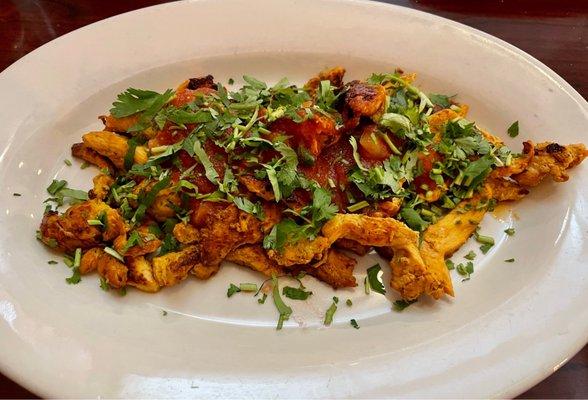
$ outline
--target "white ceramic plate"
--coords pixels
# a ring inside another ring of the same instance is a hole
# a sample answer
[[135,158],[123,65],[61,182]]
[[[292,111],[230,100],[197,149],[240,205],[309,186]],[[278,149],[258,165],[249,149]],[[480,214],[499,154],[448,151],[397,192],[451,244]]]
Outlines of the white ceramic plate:
[[[64,166],[62,159],[70,157],[68,148],[85,131],[99,126],[95,117],[108,109],[116,94],[129,86],[163,89],[190,77],[212,72],[219,81],[249,73],[272,82],[285,75],[300,82],[326,66],[345,65],[349,78],[363,77],[374,71],[390,71],[397,66],[419,73],[418,83],[428,91],[459,94],[459,99],[471,105],[471,117],[484,127],[503,137],[511,121],[520,120],[521,136],[507,143],[519,150],[522,139],[555,139],[563,143],[587,141],[588,104],[564,81],[538,61],[502,41],[457,23],[408,9],[367,2],[234,0],[174,3],[140,10],[96,23],[55,40],[18,61],[0,75],[0,317],[0,370],[40,395],[51,397],[278,397],[499,397],[516,395],[555,371],[586,342],[588,333],[587,220],[588,167],[580,166],[566,185],[546,184],[497,218],[487,217],[482,229],[499,240],[488,256],[476,258],[476,271],[471,280],[464,283],[455,275],[456,299],[420,302],[401,314],[390,311],[390,298],[357,290],[336,292],[340,299],[353,298],[351,309],[342,304],[330,329],[322,327],[321,320],[334,292],[324,285],[307,278],[316,295],[306,305],[295,304],[295,315],[281,332],[274,329],[277,314],[270,300],[263,307],[247,295],[225,296],[228,282],[261,281],[262,277],[228,264],[209,282],[190,281],[152,296],[131,290],[125,298],[99,290],[97,277],[87,277],[77,286],[65,285],[66,266],[46,264],[49,259],[60,260],[33,239],[43,211],[44,188],[56,176],[68,179],[73,187],[89,188],[94,171]],[[370,254],[356,270],[359,280],[378,258]],[[517,235],[507,239],[502,231],[513,224]],[[362,329],[350,327],[349,318],[356,318]],[[517,262],[510,264],[502,261],[513,256]],[[470,243],[459,255],[475,247]]]

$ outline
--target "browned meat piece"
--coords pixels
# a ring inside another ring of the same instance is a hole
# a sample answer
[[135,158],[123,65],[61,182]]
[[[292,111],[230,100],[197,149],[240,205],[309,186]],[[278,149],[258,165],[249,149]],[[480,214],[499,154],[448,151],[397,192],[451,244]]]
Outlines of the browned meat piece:
[[581,163],[588,155],[588,151],[584,144],[574,144],[563,146],[556,143],[544,142],[537,145],[534,150],[534,157],[526,168],[524,172],[511,177],[522,186],[532,187],[536,186],[544,179],[550,175],[555,182],[566,182],[569,178],[567,170]]
[[114,179],[110,175],[102,174],[98,174],[93,179],[93,183],[94,185],[92,190],[90,190],[89,195],[90,198],[95,198],[101,200],[103,200],[107,198],[110,192],[110,188],[114,183]]
[[248,191],[265,200],[270,201],[274,200],[274,195],[272,189],[268,188],[266,183],[256,178],[251,175],[243,175],[239,177],[238,176],[238,180]]
[[246,244],[251,244],[260,242],[263,237],[259,220],[255,217],[238,209],[234,204],[220,203],[216,205],[216,212],[208,212],[205,217],[200,229],[200,238],[199,243],[201,247],[202,251],[200,256],[199,263],[205,266],[218,266],[230,251],[237,247]]
[[[331,248],[324,259],[315,265],[299,265],[293,266],[288,270],[292,275],[296,275],[300,272],[303,271],[330,285],[334,288],[349,287],[353,287],[357,285],[353,274],[353,270],[356,264],[355,260]],[[286,270],[268,257],[267,253],[258,245],[246,245],[233,250],[227,256],[226,261],[230,261],[240,265],[244,265],[269,277],[273,275],[278,276],[285,274]]]
[[173,234],[176,239],[183,244],[190,244],[196,242],[200,240],[200,235],[198,229],[192,225],[188,223],[183,223],[183,222],[175,225],[173,230]]
[[489,178],[511,177],[510,176],[522,173],[528,168],[535,154],[534,150],[534,146],[531,141],[527,141],[523,143],[523,151],[520,157],[513,158],[511,165],[497,168],[492,171]]
[[135,114],[126,117],[118,118],[114,117],[111,115],[104,116],[100,116],[99,119],[104,123],[105,127],[105,131],[117,132],[121,133],[125,133],[132,127],[138,123],[140,115],[139,114]]
[[404,299],[414,299],[425,293],[437,299],[444,294],[453,295],[452,283],[446,268],[441,269],[436,265],[425,264],[418,249],[418,233],[413,231],[401,222],[391,218],[378,218],[357,214],[338,214],[323,226],[322,234],[333,240],[343,237],[354,240],[361,244],[379,247],[390,247],[394,253],[390,263],[392,271],[391,286],[400,293]]
[[117,289],[125,286],[127,282],[127,267],[122,263],[110,255],[100,248],[92,248],[82,254],[80,265],[80,273],[85,274],[96,269],[100,275],[105,279],[110,286]]
[[97,166],[99,168],[108,170],[110,174],[114,173],[114,167],[107,158],[102,156],[92,149],[87,146],[83,143],[77,143],[72,145],[71,150],[72,152],[72,156],[79,158],[87,162]]
[[345,94],[345,103],[353,112],[357,116],[365,116],[370,117],[383,112],[386,98],[386,91],[384,87],[380,85],[372,85],[358,81],[353,81],[348,84],[348,88]]
[[172,286],[184,280],[188,275],[194,264],[198,262],[200,250],[198,246],[193,245],[187,247],[180,251],[168,253],[162,256],[154,257],[152,261],[154,280],[161,286]]
[[[124,159],[128,149],[128,139],[125,137],[109,131],[99,131],[97,132],[89,132],[82,136],[84,144],[102,156],[107,158],[119,169],[124,169]],[[134,159],[134,163],[139,164],[147,163],[148,155],[147,149],[143,146],[137,146],[135,150]]]
[[155,200],[152,205],[148,208],[147,213],[151,216],[158,221],[162,222],[169,218],[174,217],[176,213],[174,209],[171,205],[175,205],[178,208],[181,204],[181,199],[179,193],[173,188],[168,188],[160,191],[155,198]]
[[[71,206],[62,216],[55,212],[50,212],[45,215],[41,224],[40,230],[41,234],[41,240],[48,245],[56,247],[67,252],[73,252],[77,248],[86,249],[100,245],[104,241],[110,241],[125,232],[124,221],[118,212],[99,200],[93,199]],[[88,220],[95,219],[99,219],[103,214],[106,219],[105,227],[101,227],[89,225]]]
[[349,239],[341,238],[334,242],[334,246],[340,249],[350,251],[358,255],[362,256],[368,253],[372,247],[370,246],[362,245],[355,241]]
[[214,83],[214,79],[212,75],[207,75],[207,76],[195,78],[190,78],[187,87],[187,89],[194,90],[202,88],[208,88],[217,90],[216,89],[216,84]]
[[268,250],[268,257],[281,266],[292,266],[302,264],[307,264],[314,260],[318,260],[322,259],[334,240],[330,241],[327,237],[320,236],[313,240],[302,239],[294,243],[289,243],[280,251],[272,250]]
[[94,247],[82,253],[82,256],[80,262],[79,270],[81,274],[86,274],[91,272],[96,269],[98,260],[104,252],[102,248],[98,247]]
[[503,201],[513,201],[520,200],[529,193],[528,189],[520,185],[514,180],[506,178],[493,178],[489,177],[484,183],[484,189],[488,194],[488,196],[500,202]]
[[304,88],[313,96],[314,96],[319,86],[321,81],[329,81],[334,88],[340,89],[343,85],[343,80],[345,72],[345,69],[341,67],[335,67],[333,68],[324,70],[319,73],[318,76],[312,78],[305,84]]
[[398,213],[401,207],[402,203],[402,199],[398,198],[394,198],[391,200],[381,201],[375,204],[375,209],[368,211],[367,215],[374,217],[387,217],[391,218],[395,217]]
[[195,277],[199,279],[204,280],[208,279],[218,272],[220,268],[220,264],[214,265],[205,265],[198,263],[193,266],[191,272]]
[[279,265],[269,258],[264,250],[258,245],[245,245],[232,250],[225,259],[227,261],[233,262],[240,265],[246,266],[269,277],[273,275],[278,276],[284,274],[284,270]]
[[145,292],[157,292],[160,287],[153,275],[151,263],[140,255],[139,257],[129,257],[125,259],[127,264],[128,271],[127,284]]
[[[181,205],[181,199],[179,193],[172,187],[162,189],[158,192],[152,205],[148,208],[147,213],[156,220],[162,222],[167,219],[175,216],[175,211],[172,205],[179,206]],[[148,180],[144,180],[138,185],[133,188],[133,194],[138,196],[145,193],[148,193],[157,182],[153,180]],[[136,201],[131,204],[136,207]]]
[[353,287],[357,286],[356,280],[353,274],[353,270],[358,261],[334,249],[330,249],[327,254],[324,260],[319,263],[315,266],[305,266],[303,270],[309,274],[328,284],[336,289],[346,287]]
[[125,251],[125,247],[127,244],[127,235],[125,234],[119,236],[114,240],[113,245],[114,249],[120,254],[126,257],[136,257],[146,255],[154,252],[161,246],[162,242],[149,231],[149,225],[143,225],[136,229],[136,231],[141,238],[141,243],[132,246]]

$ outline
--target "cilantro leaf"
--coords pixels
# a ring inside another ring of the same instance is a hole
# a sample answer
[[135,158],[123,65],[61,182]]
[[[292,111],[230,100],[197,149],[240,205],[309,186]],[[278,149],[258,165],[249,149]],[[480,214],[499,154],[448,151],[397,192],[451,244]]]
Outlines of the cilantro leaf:
[[329,325],[332,323],[334,315],[337,310],[337,305],[338,299],[337,297],[333,297],[333,301],[330,306],[327,310],[325,314],[324,323],[324,325]]
[[428,95],[428,96],[432,103],[439,106],[443,108],[448,108],[451,106],[450,97],[445,95],[439,94],[434,94],[432,93]]
[[218,185],[219,176],[208,156],[201,144],[200,141],[195,141],[193,149],[195,155],[198,159],[205,169],[205,174],[209,181],[213,183]]
[[412,208],[405,207],[401,209],[400,214],[403,220],[411,229],[419,232],[423,232],[428,226],[429,222],[425,221],[417,211]]
[[286,320],[288,320],[292,313],[292,309],[284,303],[280,295],[278,279],[274,276],[272,276],[272,281],[273,285],[272,296],[276,307],[279,313],[279,317],[278,322],[276,329],[278,330],[282,329],[283,323]]
[[385,295],[386,291],[382,282],[379,277],[381,270],[380,264],[375,264],[375,265],[367,269],[367,278],[370,286],[372,290],[376,292]]
[[288,286],[284,286],[282,290],[282,294],[291,299],[296,300],[306,300],[313,293],[310,291],[305,291],[304,289],[300,288],[296,288]]
[[227,297],[231,297],[232,296],[236,293],[241,291],[241,289],[237,286],[232,283],[231,283],[227,291]]
[[398,312],[401,312],[412,304],[413,304],[418,301],[416,299],[414,300],[398,300],[394,301],[393,305],[393,309]]
[[169,90],[165,93],[163,95],[153,91],[128,88],[125,92],[119,94],[110,111],[111,115],[117,118],[123,118],[146,110],[153,106],[162,103],[161,106],[166,103],[174,92]]
[[233,200],[234,204],[241,210],[253,215],[257,217],[258,219],[263,220],[265,219],[265,215],[264,210],[260,202],[253,203],[248,199],[244,197],[234,197]]
[[518,136],[519,132],[519,121],[517,120],[511,124],[507,131],[508,135],[512,138]]

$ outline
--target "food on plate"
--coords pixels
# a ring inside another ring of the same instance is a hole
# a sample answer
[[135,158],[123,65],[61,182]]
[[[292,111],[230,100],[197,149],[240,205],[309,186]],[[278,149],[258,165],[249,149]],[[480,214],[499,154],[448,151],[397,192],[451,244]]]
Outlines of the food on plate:
[[[161,93],[130,88],[119,95],[108,115],[100,116],[105,129],[86,133],[72,148],[72,155],[101,169],[88,193],[68,188],[66,181],[54,180],[48,188],[51,197],[39,231],[40,241],[67,254],[71,266],[78,275],[98,271],[103,287],[122,288],[129,286],[152,293],[190,278],[209,279],[222,267],[223,260],[240,264],[275,280],[277,276],[308,274],[336,288],[358,286],[353,270],[357,260],[350,253],[362,256],[373,249],[389,261],[391,286],[408,305],[424,294],[436,299],[454,294],[448,258],[474,234],[486,253],[494,241],[477,231],[484,214],[499,202],[519,200],[547,177],[559,183],[568,180],[568,170],[582,162],[588,154],[584,144],[524,143],[521,154],[511,151],[504,142],[466,119],[468,107],[448,95],[426,94],[414,85],[415,75],[401,72],[374,74],[365,80],[344,81],[345,69],[338,67],[321,72],[302,86],[292,85],[285,79],[272,86],[246,75],[242,87],[232,92],[210,75],[185,81],[175,89]],[[473,270],[472,262],[458,265],[458,272],[468,276]],[[514,138],[518,133],[518,122],[507,131]],[[71,204],[63,214],[56,209],[65,203]],[[375,286],[379,286],[368,276],[363,284]],[[289,289],[290,296],[305,296],[300,293]],[[280,320],[287,319],[288,311],[282,312]]]

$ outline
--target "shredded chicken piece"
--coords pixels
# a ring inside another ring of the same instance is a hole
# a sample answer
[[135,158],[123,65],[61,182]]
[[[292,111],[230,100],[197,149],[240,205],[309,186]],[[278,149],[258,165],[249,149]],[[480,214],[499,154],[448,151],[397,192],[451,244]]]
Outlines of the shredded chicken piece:
[[[128,149],[128,139],[115,133],[107,131],[97,131],[93,132],[89,132],[82,136],[83,142],[85,145],[99,154],[107,158],[119,169],[124,169],[124,159]],[[134,163],[139,164],[143,164],[147,162],[148,154],[147,148],[143,146],[137,146],[135,150],[134,159]]]
[[121,133],[125,133],[132,127],[138,123],[140,115],[139,114],[136,114],[125,117],[117,118],[111,115],[103,115],[98,118],[103,122],[105,131],[117,132]]
[[137,257],[129,257],[125,258],[126,264],[128,269],[127,280],[127,284],[145,292],[157,292],[160,288],[160,286],[155,279],[153,275],[153,270],[150,262],[142,256]]
[[200,248],[194,244],[179,251],[168,253],[162,256],[154,257],[152,261],[154,280],[161,286],[172,286],[184,280],[199,258]]
[[258,245],[245,245],[232,250],[224,260],[248,267],[269,277],[273,275],[278,276],[285,274],[284,269],[268,257],[265,251]]
[[373,246],[368,246],[360,244],[353,240],[342,238],[334,242],[334,246],[340,249],[350,251],[358,255],[362,256],[368,253]]
[[382,113],[386,99],[386,89],[381,85],[371,85],[364,82],[357,81],[353,81],[348,84],[348,88],[345,94],[345,104],[351,109],[355,115],[371,117]]
[[329,81],[332,86],[339,89],[343,86],[343,78],[345,73],[345,69],[341,67],[336,67],[324,70],[319,73],[318,76],[312,78],[306,83],[304,87],[311,95],[311,96],[315,96],[316,93],[321,81]]
[[556,182],[563,182],[568,180],[569,176],[567,170],[581,163],[588,155],[588,151],[584,144],[572,144],[565,146],[560,145],[556,143],[544,142],[537,145],[534,150],[534,156],[529,164],[523,172],[512,176],[513,179],[523,186],[532,187],[536,186],[544,179],[549,176]]
[[327,253],[326,257],[314,266],[306,266],[302,269],[309,274],[326,283],[336,289],[346,287],[353,287],[358,286],[353,272],[354,268],[357,263],[355,259],[344,254],[336,250],[331,248]]
[[270,201],[274,200],[274,196],[273,192],[270,188],[266,187],[266,183],[250,175],[243,175],[239,177],[238,176],[238,180],[248,191],[265,200]]
[[107,253],[101,248],[95,247],[83,253],[81,258],[79,270],[81,274],[85,274],[95,270],[105,279],[110,286],[117,289],[126,286],[127,282],[127,274],[128,270],[125,264],[124,264]]
[[140,243],[132,246],[124,252],[127,242],[127,235],[125,234],[119,236],[113,241],[113,246],[116,251],[122,255],[131,257],[135,257],[149,254],[154,252],[161,246],[162,242],[149,231],[149,227],[146,223],[136,229],[136,231],[139,235],[141,239]]
[[190,244],[196,242],[200,240],[200,234],[198,229],[192,225],[188,223],[181,222],[175,225],[173,229],[173,235],[180,243],[185,244]]
[[492,178],[509,177],[524,172],[529,166],[533,159],[534,155],[534,146],[531,141],[523,142],[523,151],[520,157],[513,158],[511,165],[507,166],[499,167],[492,171],[489,177],[491,180]]
[[[99,200],[95,199],[72,205],[62,216],[55,212],[49,212],[44,215],[40,229],[42,242],[50,246],[55,247],[67,252],[73,252],[77,248],[86,249],[100,245],[104,241],[110,241],[125,232],[124,221],[118,212]],[[103,214],[106,219],[106,223],[102,231],[99,227],[90,225],[87,220],[95,219],[99,219]]]
[[72,156],[83,160],[89,163],[97,166],[98,168],[108,170],[110,174],[114,173],[114,167],[110,161],[83,143],[74,143],[71,148]]
[[246,245],[233,250],[227,256],[225,260],[248,267],[269,277],[282,275],[289,271],[293,276],[302,271],[321,280],[334,288],[353,287],[357,285],[353,272],[356,262],[353,258],[347,256],[333,249],[329,249],[326,257],[318,262],[314,265],[295,265],[286,269],[268,257],[267,253],[258,245]]
[[93,179],[93,189],[89,193],[89,198],[95,198],[100,200],[104,200],[109,195],[110,191],[110,187],[114,184],[115,180],[110,175],[102,174],[97,174]]

